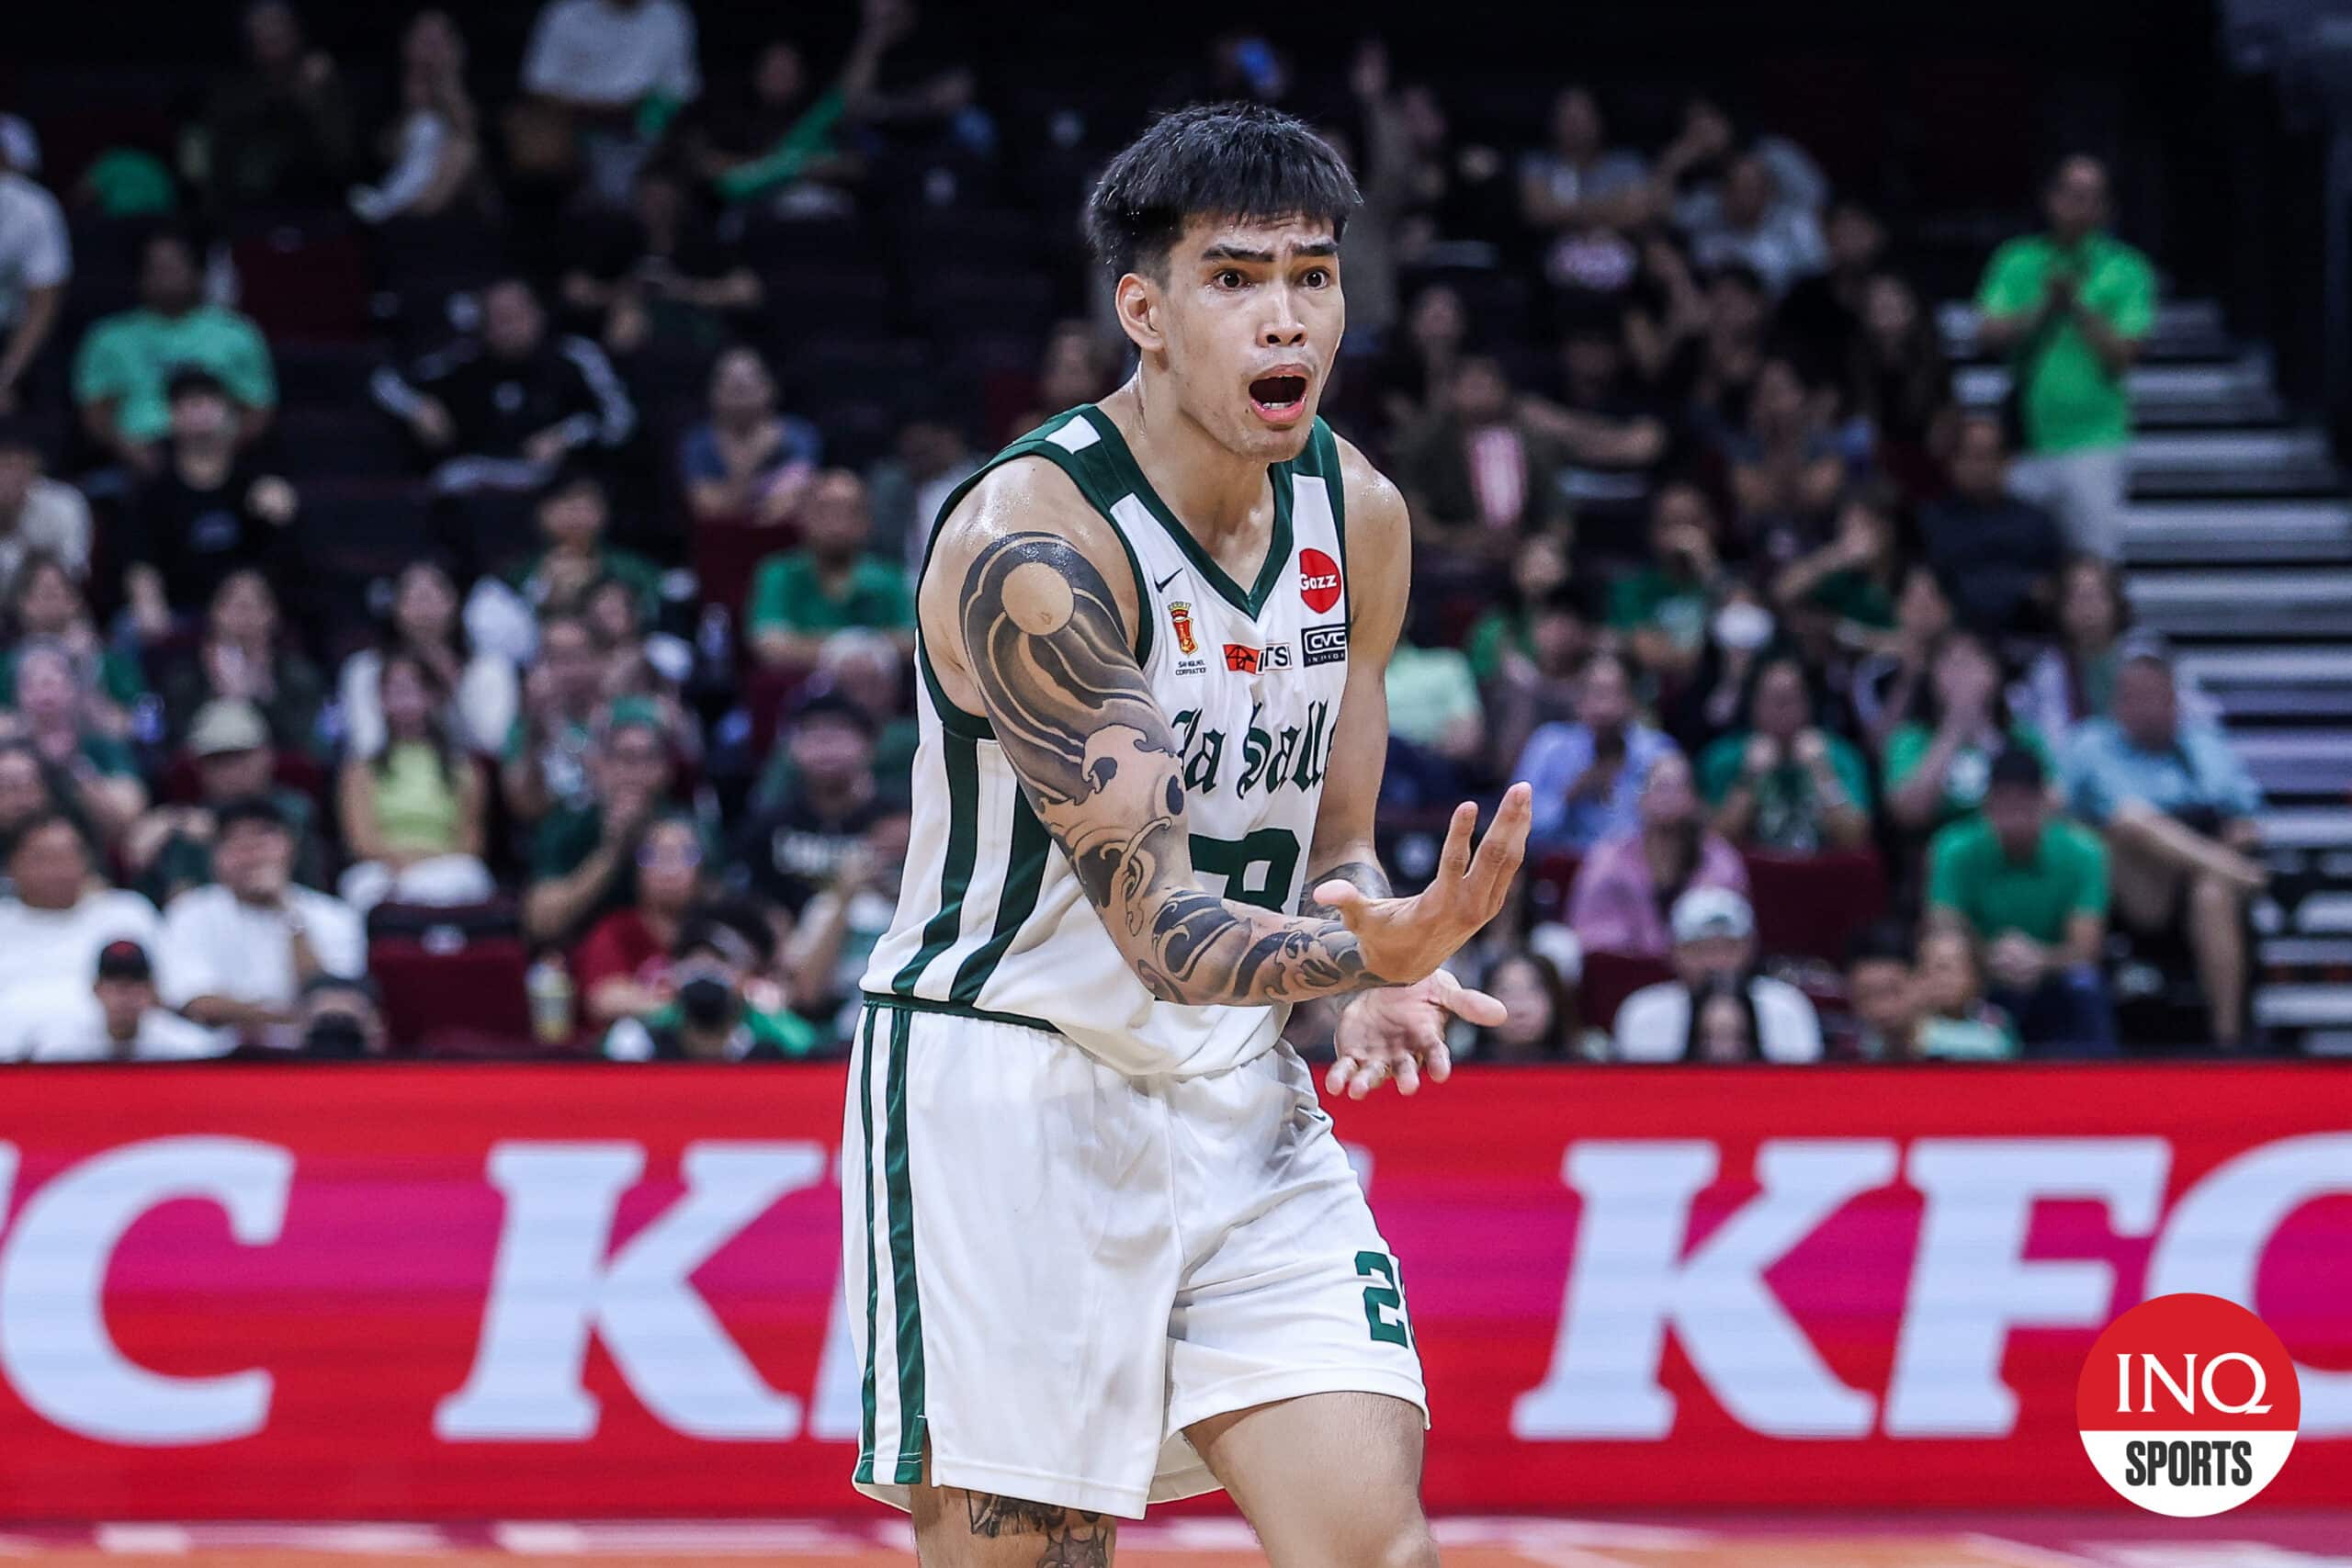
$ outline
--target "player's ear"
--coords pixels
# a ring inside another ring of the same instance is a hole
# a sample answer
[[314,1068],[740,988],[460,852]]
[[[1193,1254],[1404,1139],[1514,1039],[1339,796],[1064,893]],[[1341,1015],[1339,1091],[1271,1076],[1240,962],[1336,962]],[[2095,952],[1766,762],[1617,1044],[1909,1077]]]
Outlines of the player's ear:
[[1158,285],[1142,274],[1130,272],[1121,276],[1114,291],[1115,311],[1122,330],[1142,353],[1155,353],[1163,347],[1165,340],[1162,321],[1163,292]]

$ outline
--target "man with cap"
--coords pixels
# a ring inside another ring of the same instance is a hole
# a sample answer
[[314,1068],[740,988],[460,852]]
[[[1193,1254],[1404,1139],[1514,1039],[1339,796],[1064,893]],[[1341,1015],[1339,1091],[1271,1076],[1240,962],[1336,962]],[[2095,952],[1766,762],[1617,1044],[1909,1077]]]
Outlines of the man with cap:
[[2017,1021],[2020,1041],[2031,1054],[2113,1054],[2113,1016],[2099,966],[2105,942],[2109,886],[2108,853],[2096,834],[2052,813],[2041,758],[2026,748],[2012,746],[1995,758],[1982,811],[1939,829],[1929,844],[1928,903],[1930,921],[1955,929],[1985,947],[1985,962],[1996,985],[1991,999]]
[[353,977],[366,972],[366,938],[360,916],[341,900],[293,883],[294,838],[283,813],[270,797],[255,795],[217,809],[212,860],[216,883],[181,894],[164,911],[161,942],[166,997],[187,1015],[209,1028],[266,1034],[299,1021],[300,987],[320,972]]
[[296,847],[293,879],[311,887],[326,885],[326,852],[318,833],[316,806],[305,793],[275,784],[278,758],[261,710],[244,698],[215,698],[198,709],[185,744],[198,780],[198,798],[194,805],[167,805],[150,811],[126,835],[123,854],[134,883],[164,906],[182,892],[211,883],[216,813],[228,805],[261,795],[276,806]]
[[2252,855],[2259,845],[2260,789],[2216,722],[2184,713],[2168,649],[2153,634],[2132,634],[2119,650],[2109,714],[2079,725],[2063,759],[2064,791],[2074,812],[2102,831],[2109,851],[2115,906],[2124,926],[2148,933],[2184,929],[2208,1003],[2214,1043],[2231,1048],[2245,1038],[2248,956],[2245,906],[2267,877]]
[[127,939],[152,945],[158,929],[154,908],[137,894],[111,888],[94,873],[89,846],[76,824],[60,810],[38,809],[22,821],[6,848],[6,872],[14,893],[0,902],[0,1021],[54,1001],[67,987],[77,988],[94,969],[96,955],[109,942]]
[[1655,1062],[1692,1058],[1697,1015],[1693,999],[1704,992],[1726,987],[1745,1003],[1752,1020],[1750,1035],[1762,1060],[1790,1063],[1818,1061],[1823,1048],[1818,1018],[1811,1001],[1792,985],[1754,973],[1757,949],[1753,911],[1745,897],[1727,888],[1703,887],[1688,890],[1675,901],[1669,917],[1676,978],[1639,989],[1623,1002],[1615,1020],[1615,1055],[1623,1061]]
[[149,953],[137,942],[124,938],[106,944],[97,954],[95,984],[51,1006],[34,1010],[21,1022],[15,1056],[35,1062],[198,1060],[224,1054],[232,1044],[209,1030],[160,1006]]
[[644,830],[669,804],[676,774],[663,711],[650,699],[626,696],[612,703],[599,720],[585,761],[592,797],[581,806],[556,806],[540,821],[533,841],[530,881],[525,891],[523,916],[526,934],[540,942],[568,942],[601,915],[633,902],[636,854]]
[[612,1060],[782,1060],[806,1056],[820,1043],[817,1028],[785,1006],[766,974],[775,958],[775,938],[757,910],[707,905],[687,916],[673,951],[674,999],[643,1017],[619,1020],[606,1035],[602,1053]]

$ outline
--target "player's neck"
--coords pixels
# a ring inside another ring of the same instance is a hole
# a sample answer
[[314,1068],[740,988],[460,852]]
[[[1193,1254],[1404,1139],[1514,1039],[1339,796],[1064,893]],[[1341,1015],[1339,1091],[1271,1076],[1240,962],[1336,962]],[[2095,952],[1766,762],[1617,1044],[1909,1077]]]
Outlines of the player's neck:
[[1266,525],[1272,514],[1272,492],[1266,465],[1226,448],[1181,410],[1172,394],[1161,389],[1155,398],[1139,375],[1102,400],[1101,406],[1118,426],[1147,481],[1171,511],[1215,555],[1219,542],[1250,536]]

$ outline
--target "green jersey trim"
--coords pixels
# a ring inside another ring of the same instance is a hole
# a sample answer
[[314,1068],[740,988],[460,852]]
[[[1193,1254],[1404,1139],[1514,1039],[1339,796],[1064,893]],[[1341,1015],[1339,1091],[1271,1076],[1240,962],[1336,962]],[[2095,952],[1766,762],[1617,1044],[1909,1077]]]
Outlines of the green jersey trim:
[[929,965],[956,943],[959,933],[963,899],[968,888],[977,856],[978,832],[977,742],[972,737],[951,731],[944,736],[941,749],[949,793],[949,824],[936,909],[922,927],[923,943],[893,977],[893,991],[911,995]]
[[917,996],[866,991],[862,995],[865,1003],[874,1010],[894,1009],[954,1016],[1021,1027],[1057,1036],[1062,1032],[1057,1025],[1034,1016],[983,1009],[954,1001],[943,1001]]
[[1268,548],[1254,583],[1244,591],[1170,510],[1148,481],[1114,422],[1094,405],[1077,411],[1091,421],[1123,486],[1136,495],[1210,588],[1254,622],[1283,575],[1293,552],[1293,476],[1290,463],[1269,465],[1268,473],[1273,494],[1274,518]]

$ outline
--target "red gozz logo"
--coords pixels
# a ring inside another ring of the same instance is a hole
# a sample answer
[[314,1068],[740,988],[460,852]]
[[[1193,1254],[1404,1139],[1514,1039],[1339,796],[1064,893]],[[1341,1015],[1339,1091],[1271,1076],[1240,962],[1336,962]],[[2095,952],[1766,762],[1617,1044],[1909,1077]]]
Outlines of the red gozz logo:
[[1311,547],[1299,552],[1300,591],[1306,605],[1316,614],[1328,613],[1339,601],[1342,589],[1340,565],[1327,553]]

